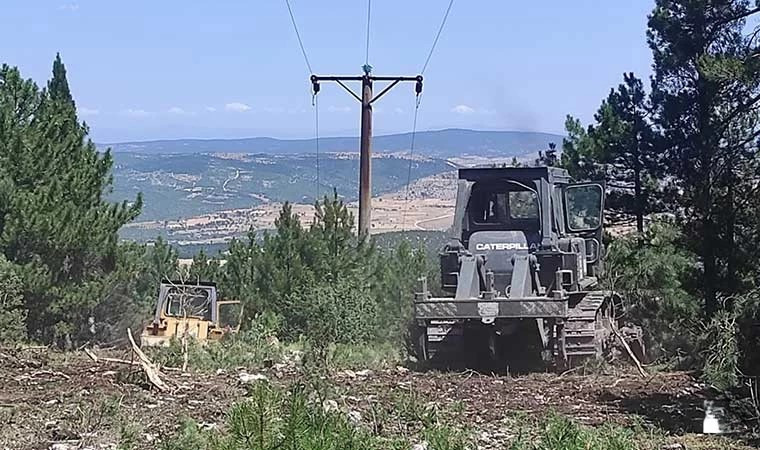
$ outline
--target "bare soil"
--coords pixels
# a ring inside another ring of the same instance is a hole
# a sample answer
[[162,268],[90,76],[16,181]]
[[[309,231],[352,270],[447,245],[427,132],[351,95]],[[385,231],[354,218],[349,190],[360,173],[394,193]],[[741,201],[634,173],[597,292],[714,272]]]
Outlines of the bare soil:
[[[401,367],[378,371],[338,371],[332,375],[330,396],[341,409],[360,412],[362,423],[379,433],[408,435],[418,428],[414,404],[434,409],[472,431],[480,448],[501,448],[520,431],[521,423],[556,413],[567,415],[584,424],[594,426],[609,422],[665,435],[668,448],[747,449],[759,443],[745,434],[716,437],[701,436],[704,401],[717,395],[687,372],[660,373],[644,378],[630,372],[584,375],[578,371],[565,374],[533,374],[515,377],[487,375],[470,371],[457,373],[415,372]],[[93,361],[81,352],[60,353],[44,349],[0,350],[0,449],[116,448],[121,439],[132,438],[135,448],[160,448],[160,442],[176,434],[183,419],[190,418],[208,428],[224,426],[226,409],[245,396],[249,385],[241,380],[242,370],[212,373],[185,373],[164,370],[164,377],[171,390],[161,393],[150,385],[139,367]],[[272,382],[286,386],[294,381],[296,369],[291,366],[276,365],[260,372]],[[109,356],[129,359],[128,352],[111,351]]]

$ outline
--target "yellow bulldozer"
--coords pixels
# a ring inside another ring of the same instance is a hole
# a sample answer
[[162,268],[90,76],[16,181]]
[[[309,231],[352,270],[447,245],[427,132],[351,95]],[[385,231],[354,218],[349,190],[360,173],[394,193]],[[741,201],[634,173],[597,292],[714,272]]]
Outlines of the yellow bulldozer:
[[242,313],[242,307],[239,301],[232,300],[222,301],[218,299],[216,284],[204,282],[190,283],[165,280],[160,284],[154,318],[145,328],[141,335],[141,346],[168,346],[172,340],[180,340],[184,337],[189,337],[201,344],[211,341],[218,341],[225,335],[239,330]]

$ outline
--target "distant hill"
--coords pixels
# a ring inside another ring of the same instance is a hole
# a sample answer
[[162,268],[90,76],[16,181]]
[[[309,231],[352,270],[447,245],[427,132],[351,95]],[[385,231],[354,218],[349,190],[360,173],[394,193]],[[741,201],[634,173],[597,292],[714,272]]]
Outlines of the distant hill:
[[[481,131],[462,129],[443,129],[445,130],[417,132],[415,150],[420,154],[433,157],[444,158],[466,155],[489,156],[518,156],[545,149],[551,141],[560,145],[563,136],[547,133],[514,131]],[[157,154],[213,153],[239,153],[281,155],[314,153],[316,149],[315,139],[279,139],[263,137],[236,139],[187,139],[116,143],[99,145],[102,147],[111,147],[114,152],[127,152]],[[373,137],[373,151],[378,152],[391,152],[408,150],[411,142],[411,133],[377,136]],[[327,137],[319,139],[320,152],[357,152],[359,145],[358,137]]]
[[[312,155],[233,154],[229,153],[156,154],[133,153],[127,152],[114,154],[114,186],[108,198],[113,201],[133,200],[140,191],[144,197],[143,211],[138,220],[165,220],[191,217],[223,210],[254,207],[266,202],[314,203],[317,195],[316,158]],[[319,158],[321,195],[330,194],[334,188],[344,198],[349,201],[356,199],[358,187],[358,155],[325,154]],[[409,159],[393,155],[378,154],[373,160],[373,196],[401,188],[406,183],[410,164]],[[446,160],[435,158],[416,158],[411,165],[411,181],[451,170],[455,167]]]

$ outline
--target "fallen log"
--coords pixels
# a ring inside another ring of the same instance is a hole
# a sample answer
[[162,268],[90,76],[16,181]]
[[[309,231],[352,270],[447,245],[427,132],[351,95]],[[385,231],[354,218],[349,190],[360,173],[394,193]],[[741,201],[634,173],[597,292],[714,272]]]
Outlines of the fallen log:
[[157,388],[162,391],[167,391],[170,389],[161,378],[161,374],[158,368],[142,351],[137,345],[134,339],[130,328],[127,329],[127,334],[132,347],[133,352],[138,358],[140,363],[150,382]]
[[[90,350],[86,348],[82,350],[88,355],[93,362],[100,363],[100,362],[118,364],[134,366],[142,366],[142,361],[121,359],[117,358],[105,357],[99,356]],[[162,366],[158,369],[161,371],[182,372],[181,368]]]

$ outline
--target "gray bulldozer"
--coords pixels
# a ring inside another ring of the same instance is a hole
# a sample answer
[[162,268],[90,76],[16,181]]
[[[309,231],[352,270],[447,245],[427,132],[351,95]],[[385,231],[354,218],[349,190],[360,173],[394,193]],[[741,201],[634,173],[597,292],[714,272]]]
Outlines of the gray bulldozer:
[[[599,281],[604,251],[602,241],[604,198],[604,187],[597,183],[573,183],[565,169],[553,167],[509,168],[460,168],[454,221],[450,240],[440,255],[442,297],[433,296],[424,278],[414,300],[414,341],[418,360],[430,362],[448,362],[472,359],[507,364],[517,361],[547,362],[564,369],[588,358],[602,358],[613,348],[619,332],[615,309],[620,301],[613,291],[601,290]],[[638,344],[639,354],[643,353],[640,330],[634,327],[622,329]]]

